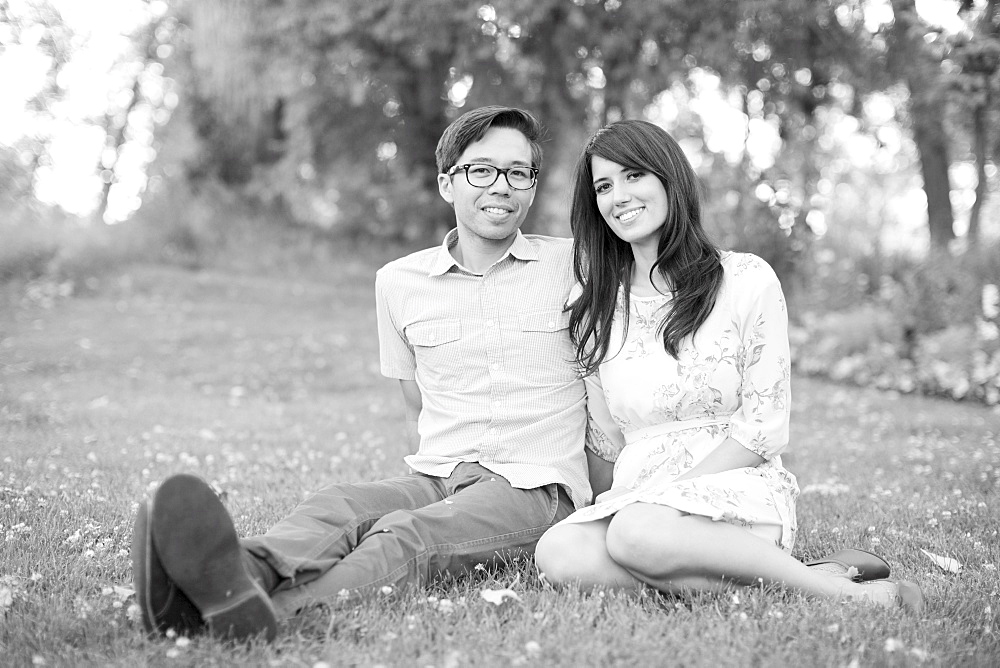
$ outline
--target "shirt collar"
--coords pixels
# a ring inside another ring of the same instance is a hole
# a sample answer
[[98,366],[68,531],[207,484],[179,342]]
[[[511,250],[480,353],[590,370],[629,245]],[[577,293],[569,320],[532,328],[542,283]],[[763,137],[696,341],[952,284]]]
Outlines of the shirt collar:
[[[440,247],[429,272],[429,276],[436,276],[445,274],[453,267],[462,268],[451,254],[451,250],[458,242],[458,228],[453,228],[446,235]],[[501,261],[509,255],[519,260],[532,261],[539,259],[538,250],[535,245],[522,234],[518,229],[514,240]]]

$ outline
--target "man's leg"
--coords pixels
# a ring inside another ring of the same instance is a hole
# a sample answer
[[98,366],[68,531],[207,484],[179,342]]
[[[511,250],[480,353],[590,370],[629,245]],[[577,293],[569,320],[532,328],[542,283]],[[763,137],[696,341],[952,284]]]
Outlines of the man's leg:
[[543,531],[573,512],[573,505],[565,491],[555,484],[530,490],[514,489],[505,479],[474,463],[458,465],[450,478],[443,481],[450,495],[445,499],[420,508],[399,510],[386,515],[373,524],[352,552],[319,577],[305,585],[276,591],[271,599],[279,611],[289,615],[313,603],[332,603],[377,592],[384,587],[399,588],[409,585],[422,585],[442,574],[458,575],[470,572],[479,564],[493,564],[523,555],[530,556]]
[[[441,479],[419,475],[357,485],[332,485],[311,496],[266,535],[246,540],[246,546],[241,546],[229,514],[209,486],[195,476],[177,475],[165,480],[155,494],[148,519],[141,513],[136,530],[148,550],[133,550],[136,586],[157,602],[175,585],[189,597],[213,634],[226,637],[247,638],[263,631],[269,640],[276,631],[274,608],[270,604],[268,581],[286,587],[315,579],[351,550],[380,516],[399,508],[417,507],[442,499],[446,491]],[[175,606],[163,605],[160,612],[154,611],[149,623],[157,628],[175,618]],[[151,559],[159,568],[152,570],[143,567]]]
[[419,508],[439,501],[447,495],[445,479],[415,474],[380,481],[349,484],[331,484],[312,494],[287,516],[262,535],[243,539],[242,544],[254,558],[264,561],[280,577],[275,587],[267,587],[268,591],[288,589],[309,583],[322,575],[354,550],[363,537],[380,518],[394,511]]

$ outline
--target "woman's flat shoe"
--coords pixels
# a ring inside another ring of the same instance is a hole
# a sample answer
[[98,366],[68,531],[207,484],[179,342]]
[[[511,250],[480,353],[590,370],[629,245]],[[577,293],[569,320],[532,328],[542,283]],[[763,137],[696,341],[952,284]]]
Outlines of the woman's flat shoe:
[[849,574],[852,567],[856,572],[850,576],[853,581],[858,582],[887,579],[890,574],[890,566],[884,559],[870,552],[852,548],[846,548],[816,560],[805,562],[805,565],[838,575]]

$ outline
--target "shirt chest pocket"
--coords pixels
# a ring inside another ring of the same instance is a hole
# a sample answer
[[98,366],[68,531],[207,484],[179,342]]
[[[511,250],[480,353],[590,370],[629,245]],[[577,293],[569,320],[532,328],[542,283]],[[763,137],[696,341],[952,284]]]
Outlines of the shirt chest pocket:
[[569,314],[560,308],[524,313],[520,313],[518,317],[521,335],[520,342],[523,359],[531,360],[529,373],[532,381],[543,383],[563,383],[577,380],[576,366],[574,362],[574,349],[569,338]]
[[464,352],[462,342],[462,329],[460,319],[444,319],[413,323],[404,329],[408,341],[413,348],[416,361],[416,375],[418,382],[428,389],[443,391],[464,389],[468,384],[468,379],[464,373]]

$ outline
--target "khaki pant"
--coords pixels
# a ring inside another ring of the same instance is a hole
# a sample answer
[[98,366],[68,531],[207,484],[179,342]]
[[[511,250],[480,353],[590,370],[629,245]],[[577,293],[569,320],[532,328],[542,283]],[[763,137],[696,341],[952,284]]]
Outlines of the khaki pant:
[[470,572],[479,564],[490,565],[533,554],[535,545],[544,531],[574,511],[568,494],[557,483],[529,490],[514,488],[502,477],[475,463],[459,464],[448,479],[416,474],[375,482],[330,485],[313,494],[264,535],[245,539],[242,544],[254,555],[264,559],[284,578],[271,595],[276,608],[286,616],[317,602],[333,604],[389,588],[395,589],[409,585],[422,585],[443,574],[459,575]]

